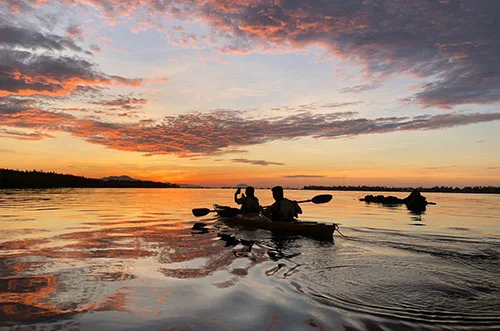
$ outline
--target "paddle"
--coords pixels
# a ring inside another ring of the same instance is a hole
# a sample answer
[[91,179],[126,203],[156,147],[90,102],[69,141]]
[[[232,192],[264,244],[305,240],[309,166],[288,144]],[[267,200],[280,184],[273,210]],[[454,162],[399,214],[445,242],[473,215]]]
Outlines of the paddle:
[[210,213],[211,212],[215,212],[215,210],[211,210],[208,208],[194,208],[196,209],[192,209],[192,211],[193,215],[197,217],[204,216]]
[[[225,217],[233,217],[240,213],[240,209],[228,207],[218,211],[220,216]],[[216,210],[211,210],[207,208],[196,208],[192,210],[193,215],[197,217],[204,216],[212,212],[216,212]]]
[[326,203],[332,200],[333,196],[329,194],[321,194],[323,195],[318,195],[308,200],[297,201],[297,203],[312,202],[315,204],[321,204]]
[[[313,202],[315,204],[321,204],[326,203],[332,200],[333,196],[329,194],[321,194],[323,195],[318,195],[312,198],[312,199],[297,201],[297,203]],[[221,217],[234,217],[239,213],[239,209],[233,208],[226,208],[219,212]],[[212,210],[208,208],[196,208],[192,210],[193,215],[197,217],[204,216],[211,212],[215,212],[217,210]]]

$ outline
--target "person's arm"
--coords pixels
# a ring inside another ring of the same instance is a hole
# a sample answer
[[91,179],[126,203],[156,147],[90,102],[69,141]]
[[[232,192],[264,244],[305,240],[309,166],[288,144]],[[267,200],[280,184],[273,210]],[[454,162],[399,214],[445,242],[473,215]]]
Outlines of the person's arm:
[[239,200],[238,197],[239,193],[240,195],[241,189],[242,188],[237,188],[236,192],[234,194],[234,199],[235,203],[240,204],[238,201]]
[[272,204],[272,205],[265,208],[262,208],[262,212],[265,216],[272,217],[272,216],[275,212],[276,206],[276,202]]
[[258,198],[256,196],[256,200],[258,209],[259,212],[263,212],[264,208],[263,207],[260,203]]
[[297,202],[298,201],[293,201],[295,205],[295,207],[297,214],[302,214],[302,210],[300,206]]

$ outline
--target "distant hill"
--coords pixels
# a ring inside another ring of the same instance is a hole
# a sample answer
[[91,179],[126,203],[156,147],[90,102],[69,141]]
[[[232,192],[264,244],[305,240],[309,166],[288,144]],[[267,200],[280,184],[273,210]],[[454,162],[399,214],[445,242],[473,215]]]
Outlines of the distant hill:
[[0,188],[60,188],[64,187],[69,188],[178,188],[176,184],[137,180],[127,176],[109,177],[106,180],[102,179],[96,179],[66,174],[59,174],[52,172],[34,171],[22,171],[6,169],[0,169]]
[[132,178],[126,175],[121,175],[123,176],[111,176],[102,178],[103,181],[114,181],[112,180],[121,181],[140,181],[140,180]]

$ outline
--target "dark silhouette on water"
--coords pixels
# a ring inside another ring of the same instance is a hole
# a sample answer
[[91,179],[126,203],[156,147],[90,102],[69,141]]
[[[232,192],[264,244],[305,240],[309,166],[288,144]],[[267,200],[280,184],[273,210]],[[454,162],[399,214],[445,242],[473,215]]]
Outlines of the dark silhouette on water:
[[209,231],[209,229],[207,228],[205,223],[196,222],[192,227],[192,233],[195,234],[201,234],[208,233]]
[[371,195],[367,195],[363,198],[360,199],[360,201],[364,201],[367,203],[380,203],[384,205],[398,205],[405,204],[410,211],[415,212],[421,212],[425,211],[428,204],[435,204],[435,203],[427,201],[425,197],[421,195],[420,191],[417,189],[411,192],[406,198],[401,199],[397,197],[393,196],[389,196],[377,195],[378,196]]

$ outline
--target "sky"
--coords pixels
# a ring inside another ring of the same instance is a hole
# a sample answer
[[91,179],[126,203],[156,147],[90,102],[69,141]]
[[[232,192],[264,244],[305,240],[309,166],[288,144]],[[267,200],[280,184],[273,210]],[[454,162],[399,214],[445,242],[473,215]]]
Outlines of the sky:
[[237,0],[1,0],[0,11],[0,168],[52,171],[96,178],[117,175],[164,182],[213,186],[232,186],[243,183],[260,187],[318,185],[453,186],[500,186],[500,2],[496,0],[265,0],[259,1]]

